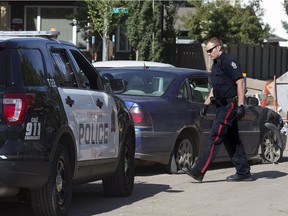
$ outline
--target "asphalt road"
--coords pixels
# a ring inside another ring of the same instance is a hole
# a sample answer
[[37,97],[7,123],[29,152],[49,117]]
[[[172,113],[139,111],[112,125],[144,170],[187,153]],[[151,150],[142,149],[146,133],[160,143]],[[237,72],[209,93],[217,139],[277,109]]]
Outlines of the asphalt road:
[[[285,150],[282,162],[278,164],[256,164],[252,165],[251,169],[253,176],[253,182],[241,182],[233,183],[224,181],[227,176],[235,173],[234,168],[228,163],[214,165],[207,173],[202,183],[196,182],[186,174],[168,175],[160,167],[148,167],[136,170],[135,186],[133,193],[130,197],[120,198],[115,198],[105,197],[100,182],[95,182],[75,187],[73,191],[73,195],[72,204],[69,216],[90,216],[94,215],[125,216],[145,216],[149,215],[158,216],[238,216],[288,216],[288,203],[287,199],[288,193],[288,150]],[[31,215],[28,206],[24,204],[6,203],[0,203],[0,216],[27,216]]]

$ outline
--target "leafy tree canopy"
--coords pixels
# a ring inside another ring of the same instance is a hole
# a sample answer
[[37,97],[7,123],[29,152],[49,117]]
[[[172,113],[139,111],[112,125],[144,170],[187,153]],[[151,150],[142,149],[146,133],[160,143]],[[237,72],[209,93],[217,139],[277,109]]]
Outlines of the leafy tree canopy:
[[[128,7],[129,9],[129,16],[127,17],[126,24],[128,28],[128,32],[127,34],[130,42],[133,48],[138,54],[138,59],[141,60],[162,61],[163,55],[163,50],[165,49],[165,45],[163,42],[163,38],[165,35],[166,42],[173,37],[175,38],[175,33],[173,25],[175,21],[176,7],[174,1],[129,1]],[[165,22],[165,26],[163,29],[163,24],[161,19],[164,8],[166,8],[165,12],[166,14],[164,17]]]
[[[256,44],[260,44],[268,35],[270,30],[269,25],[262,26],[261,17],[261,11],[259,7],[258,0],[251,3],[247,6],[241,8],[240,1],[236,1],[235,5],[230,4],[230,0],[217,0],[212,2],[195,4],[197,8],[196,13],[191,15],[186,21],[186,26],[189,31],[188,35],[192,38],[202,43],[212,37],[216,36],[221,38],[224,43],[229,43]],[[189,1],[196,2],[191,0]]]
[[[120,0],[85,0],[83,1],[77,1],[76,4],[77,8],[77,12],[74,18],[76,19],[78,28],[80,29],[87,30],[89,29],[92,32],[97,32],[103,39],[103,37],[104,27],[106,28],[108,35],[114,30],[121,20],[121,18],[125,16],[125,14],[112,14],[112,8],[123,7],[125,4],[125,2]],[[104,19],[106,19],[106,25],[104,25]]]
[[[288,22],[287,21],[283,21],[284,20],[281,21],[282,23],[283,28],[287,31],[285,32],[288,33]],[[287,15],[288,15],[288,2],[286,1],[284,1],[283,6]]]
[[[148,58],[155,59],[151,54],[156,46],[158,47],[157,40],[160,21],[156,19],[160,16],[153,14],[160,11],[159,8],[160,2],[158,1],[153,3],[152,1],[130,1],[129,4],[129,15],[126,21],[126,24],[128,28],[128,32],[127,34],[130,42],[132,46],[138,53],[138,60],[151,60]],[[156,60],[159,57],[155,57]]]

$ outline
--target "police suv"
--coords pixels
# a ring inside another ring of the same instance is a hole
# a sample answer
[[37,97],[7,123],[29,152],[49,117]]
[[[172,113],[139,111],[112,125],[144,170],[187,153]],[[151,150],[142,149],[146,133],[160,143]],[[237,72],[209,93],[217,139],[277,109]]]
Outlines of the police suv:
[[55,39],[59,32],[41,31],[27,32],[0,32],[0,158],[0,197],[10,197],[25,193],[28,197],[35,215],[68,215],[73,185],[102,179],[104,190],[108,195],[117,196],[127,196],[131,194],[134,186],[134,167],[135,135],[133,121],[123,101],[112,94],[112,90],[125,91],[125,83],[120,80],[105,82],[81,52],[72,44]]

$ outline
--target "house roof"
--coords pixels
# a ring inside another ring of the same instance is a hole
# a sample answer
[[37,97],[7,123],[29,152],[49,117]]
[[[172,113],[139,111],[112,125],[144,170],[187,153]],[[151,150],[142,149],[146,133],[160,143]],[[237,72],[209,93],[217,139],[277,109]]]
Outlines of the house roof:
[[271,43],[284,42],[288,41],[288,40],[279,36],[274,34],[270,34],[268,38],[263,41],[266,43]]

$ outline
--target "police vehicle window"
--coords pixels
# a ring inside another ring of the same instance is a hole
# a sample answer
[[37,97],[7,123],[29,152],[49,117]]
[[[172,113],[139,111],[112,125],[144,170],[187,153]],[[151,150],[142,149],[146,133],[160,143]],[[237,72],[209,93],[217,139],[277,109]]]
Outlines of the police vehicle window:
[[189,84],[191,91],[192,97],[192,101],[195,102],[203,103],[206,99],[208,96],[210,89],[209,85],[208,78],[198,78],[192,77],[194,78],[189,78]]
[[10,58],[9,60],[12,73],[12,77],[9,77],[8,84],[9,82],[14,85],[36,86],[40,86],[44,84],[44,68],[42,56],[39,50],[35,49],[12,49],[11,52]]
[[6,81],[6,54],[5,50],[7,49],[1,47],[0,50],[0,69],[1,67],[0,74],[1,77],[0,82],[0,87],[1,87],[0,89],[1,91],[4,90]]
[[85,57],[77,51],[75,50],[70,50],[75,60],[76,65],[77,64],[76,68],[77,72],[76,72],[78,80],[80,81],[80,85],[85,88],[88,88],[96,90],[103,90],[103,88],[101,82],[100,77],[96,71],[91,64],[87,61]]
[[68,57],[65,51],[63,50],[53,50],[52,52],[52,56],[55,62],[55,64],[54,68],[56,72],[56,75],[55,80],[58,85],[66,87],[77,87],[77,85],[72,68]]

